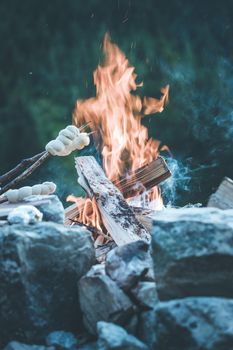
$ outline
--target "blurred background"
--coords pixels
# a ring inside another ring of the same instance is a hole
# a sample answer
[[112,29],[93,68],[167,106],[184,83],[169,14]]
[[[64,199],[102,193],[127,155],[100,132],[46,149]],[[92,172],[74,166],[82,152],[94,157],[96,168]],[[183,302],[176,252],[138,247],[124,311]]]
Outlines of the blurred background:
[[[78,98],[87,98],[95,94],[92,74],[101,57],[100,45],[106,30],[124,52],[135,67],[139,82],[144,81],[144,87],[138,92],[142,95],[160,97],[160,86],[170,84],[170,102],[163,113],[147,117],[142,122],[148,126],[150,136],[160,140],[169,147],[173,154],[173,158],[167,157],[174,176],[162,186],[166,203],[180,206],[190,203],[206,203],[208,197],[216,188],[224,176],[233,177],[233,1],[203,1],[179,0],[175,1],[145,0],[68,0],[39,1],[31,0],[1,0],[0,5],[0,119],[0,173],[7,171],[23,158],[31,156],[43,150],[46,143],[56,136],[60,129],[71,123],[71,118],[75,103]],[[55,158],[48,161],[38,172],[28,179],[27,184],[51,180],[58,184],[58,193],[64,201],[68,194],[80,195],[74,163],[74,154],[67,158]],[[85,154],[96,154],[94,145]]]

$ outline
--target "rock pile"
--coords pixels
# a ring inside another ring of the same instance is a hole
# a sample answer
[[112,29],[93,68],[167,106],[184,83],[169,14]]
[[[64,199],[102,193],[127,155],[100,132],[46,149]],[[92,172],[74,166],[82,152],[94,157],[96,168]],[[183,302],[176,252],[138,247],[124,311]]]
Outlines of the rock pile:
[[157,215],[153,223],[151,246],[141,240],[109,251],[105,264],[98,264],[94,256],[94,248],[88,231],[80,228],[72,228],[50,222],[43,222],[32,225],[2,225],[0,231],[0,335],[1,349],[5,346],[5,350],[108,350],[112,349],[133,350],[227,350],[233,349],[233,210],[222,211],[217,209],[203,208],[191,208],[187,209],[167,209]]

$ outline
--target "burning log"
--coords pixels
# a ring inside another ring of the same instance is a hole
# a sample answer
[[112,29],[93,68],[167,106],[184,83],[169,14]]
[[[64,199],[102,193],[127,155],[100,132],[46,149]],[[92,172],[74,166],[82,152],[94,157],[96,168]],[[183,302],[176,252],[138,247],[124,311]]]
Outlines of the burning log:
[[207,206],[209,207],[213,207],[221,209],[232,209],[233,207],[233,180],[227,177],[225,177],[215,193],[210,196]]
[[[166,163],[162,157],[158,157],[157,159],[146,165],[140,168],[133,173],[126,176],[128,177],[123,177],[119,180],[113,181],[113,183],[122,193],[125,199],[133,196],[142,192],[147,191],[166,179],[171,176],[171,172],[168,168]],[[66,219],[65,224],[70,224],[69,220],[74,219],[82,210],[82,208],[78,208],[77,204],[73,204],[67,208],[66,207],[65,213]]]
[[171,176],[171,172],[170,172],[164,159],[160,156],[154,160],[150,163],[140,168],[126,177],[123,177],[122,179],[112,182],[122,191],[124,198],[128,198],[140,194],[146,190],[147,191],[166,179]]
[[103,170],[97,162],[94,157],[88,156],[80,157],[75,158],[77,171],[79,176],[79,183],[86,191],[90,197],[95,197],[97,205],[102,217],[103,222],[107,230],[111,235],[118,246],[142,239],[148,242],[150,241],[150,236],[142,224],[137,219],[133,211],[129,206],[121,193],[105,175]]

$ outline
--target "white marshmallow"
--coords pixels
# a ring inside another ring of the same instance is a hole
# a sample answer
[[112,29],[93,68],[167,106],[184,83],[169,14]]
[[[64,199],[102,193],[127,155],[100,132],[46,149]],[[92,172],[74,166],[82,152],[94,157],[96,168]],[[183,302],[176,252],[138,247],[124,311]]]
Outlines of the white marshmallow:
[[58,137],[54,140],[50,141],[46,146],[46,151],[53,155],[62,156],[66,156],[70,154],[72,152],[77,149],[80,150],[89,145],[90,141],[90,139],[87,133],[80,133],[80,131],[77,127],[73,125],[69,125],[64,129],[60,131]]

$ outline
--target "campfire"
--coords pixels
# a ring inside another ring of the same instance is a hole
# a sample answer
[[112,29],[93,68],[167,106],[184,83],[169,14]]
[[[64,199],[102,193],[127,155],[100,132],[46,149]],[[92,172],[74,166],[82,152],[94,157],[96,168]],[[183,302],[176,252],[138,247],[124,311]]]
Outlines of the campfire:
[[[96,147],[102,156],[103,171],[93,157],[76,157],[76,166],[79,176],[79,182],[88,194],[88,198],[77,198],[72,195],[66,199],[76,203],[66,210],[66,223],[87,225],[93,232],[99,245],[112,237],[117,244],[123,244],[143,237],[148,239],[148,235],[140,221],[137,219],[138,213],[148,212],[148,209],[162,209],[163,203],[158,183],[170,176],[170,172],[163,158],[159,156],[160,151],[168,150],[167,146],[161,146],[160,141],[149,138],[147,128],[142,125],[142,118],[147,115],[162,112],[168,100],[169,86],[162,88],[160,99],[149,97],[141,97],[133,93],[143,84],[137,84],[135,70],[130,64],[124,53],[111,41],[107,33],[103,42],[103,49],[104,59],[94,72],[94,82],[96,89],[96,96],[85,100],[78,100],[73,115],[73,123],[77,126],[87,123],[92,131]],[[127,222],[130,226],[126,229]]]
[[[162,112],[168,100],[169,86],[162,87],[160,99],[149,97],[141,97],[134,92],[143,84],[137,84],[135,71],[124,54],[110,39],[107,33],[103,41],[103,49],[104,59],[94,72],[94,83],[96,87],[96,96],[85,100],[78,100],[73,115],[73,124],[60,131],[56,138],[47,143],[44,151],[30,158],[25,159],[14,168],[0,177],[0,198],[2,216],[21,205],[27,197],[48,195],[56,191],[56,185],[48,181],[41,184],[14,189],[45,161],[52,156],[66,156],[76,150],[80,150],[89,145],[91,134],[102,159],[102,167],[93,156],[78,156],[75,160],[79,183],[86,192],[86,198],[78,198],[72,195],[68,196],[67,200],[75,202],[65,210],[65,224],[85,226],[91,232],[97,250],[100,246],[101,256],[103,247],[109,249],[116,245],[122,245],[139,240],[150,241],[150,213],[163,208],[163,202],[158,184],[168,178],[171,174],[164,159],[160,155],[160,151],[169,151],[167,147],[161,145],[160,141],[149,138],[147,127],[142,125],[142,118],[147,115]],[[16,213],[13,220],[17,220],[21,214],[23,220],[30,220],[30,215],[25,218],[25,208],[22,208],[22,214]],[[32,204],[39,198],[32,197]]]

